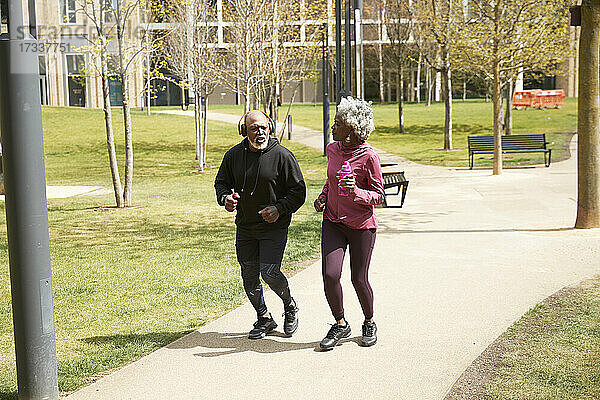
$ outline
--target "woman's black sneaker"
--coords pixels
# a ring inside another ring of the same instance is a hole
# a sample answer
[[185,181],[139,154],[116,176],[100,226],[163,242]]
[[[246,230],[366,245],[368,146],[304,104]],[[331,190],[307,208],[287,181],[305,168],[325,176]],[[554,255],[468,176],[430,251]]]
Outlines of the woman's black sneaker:
[[254,324],[254,328],[249,332],[248,339],[261,339],[265,337],[268,333],[272,331],[278,326],[272,317],[259,317],[257,321]]
[[298,325],[298,313],[299,309],[297,306],[297,302],[293,298],[293,305],[285,307],[283,315],[284,319],[284,333],[289,336],[296,332]]
[[369,321],[365,321],[362,326],[362,332],[361,345],[366,347],[374,345],[377,341],[377,337],[376,335],[377,331],[377,327],[375,322]]
[[336,346],[341,339],[349,337],[351,333],[350,325],[346,322],[346,326],[342,326],[337,323],[333,324],[326,336],[320,343],[320,349],[330,349]]

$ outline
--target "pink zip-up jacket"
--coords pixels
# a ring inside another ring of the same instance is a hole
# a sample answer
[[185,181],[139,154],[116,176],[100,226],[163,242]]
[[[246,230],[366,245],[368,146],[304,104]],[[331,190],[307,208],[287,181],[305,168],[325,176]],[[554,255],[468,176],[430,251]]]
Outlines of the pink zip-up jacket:
[[[339,141],[328,144],[326,151],[328,160],[327,179],[322,192],[327,198],[323,217],[331,222],[342,223],[350,228],[359,229],[370,229],[378,227],[377,221],[373,206],[382,204],[384,200],[384,194],[383,181],[379,156],[370,145],[365,142],[356,146],[346,147]],[[336,175],[345,161],[349,161],[356,183],[354,193],[348,193],[348,196],[340,196],[338,190],[338,182]]]

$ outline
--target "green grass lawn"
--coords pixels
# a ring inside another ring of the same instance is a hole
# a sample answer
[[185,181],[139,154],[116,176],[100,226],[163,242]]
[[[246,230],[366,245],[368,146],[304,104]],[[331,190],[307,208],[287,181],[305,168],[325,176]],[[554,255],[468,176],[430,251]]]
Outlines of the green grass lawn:
[[[374,146],[422,164],[453,166],[468,166],[467,136],[492,134],[492,103],[481,100],[469,100],[465,102],[457,101],[453,102],[453,151],[443,151],[443,137],[444,107],[443,103],[433,103],[428,108],[423,104],[405,104],[405,134],[398,134],[397,104],[373,104],[376,129],[368,141]],[[537,109],[514,110],[513,119],[513,134],[538,133],[546,133],[546,138],[551,143],[548,147],[553,149],[552,160],[559,160],[567,157],[566,148],[577,123],[577,99],[568,98],[561,109],[535,110]],[[294,104],[291,110],[293,123],[322,131],[322,104]],[[543,163],[543,153],[504,154],[506,165]],[[211,110],[241,115],[241,107],[214,105]],[[491,155],[480,155],[475,162],[476,167],[491,166]],[[286,104],[279,109],[282,120],[287,109]],[[335,111],[333,103],[330,109],[332,122]]]
[[508,330],[500,339],[506,343],[506,351],[495,373],[496,377],[486,389],[489,398],[501,400],[517,399],[540,400],[591,400],[600,398],[600,276],[586,281],[575,287],[565,289],[533,308]]
[[[245,299],[234,251],[234,216],[217,206],[214,197],[213,181],[224,152],[241,139],[231,125],[210,122],[208,145],[208,170],[203,174],[195,174],[193,119],[159,114],[148,117],[142,112],[133,112],[135,162],[133,201],[136,207],[118,210],[100,206],[115,204],[113,194],[48,200],[59,378],[60,391],[73,391],[86,383],[86,378],[100,372],[119,367],[170,342],[241,304]],[[102,110],[48,107],[43,109],[47,181],[48,185],[96,185],[111,189],[111,183]],[[324,180],[325,161],[318,151],[286,142],[300,162],[308,187],[308,203],[294,216],[284,262],[288,274],[302,266],[301,261],[312,259],[318,255],[320,236],[320,217],[309,206],[320,190]],[[16,399],[16,380],[10,295],[7,242],[4,238],[1,242],[0,263],[4,266],[0,271],[0,399]],[[120,165],[122,166],[124,151],[120,113],[114,115]],[[5,211],[0,211],[0,229],[6,239]]]

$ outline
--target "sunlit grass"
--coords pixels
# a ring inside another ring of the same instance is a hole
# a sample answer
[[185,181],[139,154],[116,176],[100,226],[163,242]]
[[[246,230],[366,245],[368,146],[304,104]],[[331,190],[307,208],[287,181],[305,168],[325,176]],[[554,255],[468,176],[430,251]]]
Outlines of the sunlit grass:
[[[208,168],[204,174],[195,174],[193,118],[157,114],[150,117],[137,111],[133,114],[135,163],[134,167],[133,208],[121,210],[101,206],[114,205],[114,195],[110,193],[97,196],[50,199],[48,203],[60,390],[70,391],[82,386],[90,375],[123,365],[168,343],[239,305],[245,299],[234,249],[234,216],[216,205],[213,185],[215,174],[225,151],[240,140],[233,125],[209,122]],[[111,189],[111,183],[102,110],[50,107],[43,109],[47,180],[48,185],[95,185]],[[295,215],[291,227],[285,259],[285,270],[290,272],[302,266],[297,262],[318,256],[320,217],[308,207],[323,185],[325,161],[318,151],[286,142],[301,164],[308,186],[308,203]],[[16,398],[16,384],[7,245],[6,239],[0,241],[0,261],[4,267],[0,272],[0,398]],[[114,123],[119,161],[123,166],[124,150],[120,113],[115,112]],[[5,212],[1,210],[0,216],[2,235],[6,238]]]
[[541,400],[590,400],[600,398],[600,277],[584,282],[573,290],[568,291],[549,304],[545,302],[538,305],[526,314],[502,336],[508,344],[507,352],[502,361],[503,367],[497,371],[497,377],[487,389],[490,398],[501,400],[516,399]]
[[[397,104],[373,104],[376,130],[369,139],[370,143],[376,147],[401,156],[422,164],[453,166],[468,166],[467,136],[492,134],[492,103],[481,100],[469,100],[465,102],[458,100],[453,103],[453,151],[443,151],[444,103],[433,103],[428,107],[423,104],[406,103],[404,107],[405,121],[405,134],[398,133],[398,111]],[[562,109],[533,109],[513,110],[513,134],[538,133],[545,133],[554,160],[564,159],[568,155],[566,149],[572,133],[576,130],[577,120],[577,99],[567,98]],[[323,130],[322,104],[294,104],[291,110],[293,123],[317,130]],[[506,165],[528,164],[532,163],[539,164],[543,163],[543,153],[504,154]],[[216,105],[211,108],[216,111],[241,115],[241,106],[232,106]],[[478,167],[491,165],[491,155],[479,155],[474,164]],[[286,104],[279,109],[282,120],[287,109]],[[331,122],[335,112],[335,103],[330,106]]]

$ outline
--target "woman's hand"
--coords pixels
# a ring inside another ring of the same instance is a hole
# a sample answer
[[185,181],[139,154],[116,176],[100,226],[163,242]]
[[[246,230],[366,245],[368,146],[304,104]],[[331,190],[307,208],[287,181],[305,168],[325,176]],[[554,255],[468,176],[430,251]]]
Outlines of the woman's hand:
[[346,189],[351,193],[355,193],[354,192],[356,185],[356,183],[354,174],[350,174],[342,178],[338,176],[339,184],[340,187]]
[[324,211],[327,199],[326,197],[327,196],[321,195],[314,201],[314,207],[317,212],[322,212]]

